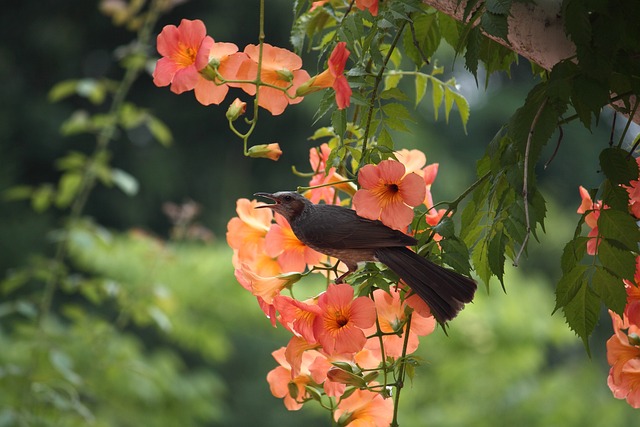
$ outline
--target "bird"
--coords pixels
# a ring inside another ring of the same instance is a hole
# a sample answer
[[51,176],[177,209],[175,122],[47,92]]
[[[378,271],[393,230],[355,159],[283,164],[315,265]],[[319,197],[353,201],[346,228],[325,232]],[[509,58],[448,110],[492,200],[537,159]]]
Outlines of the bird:
[[347,276],[358,269],[358,264],[369,261],[382,263],[391,270],[418,295],[426,302],[438,323],[443,326],[460,312],[465,304],[472,301],[477,287],[474,280],[455,271],[436,264],[408,248],[417,244],[417,240],[401,231],[390,228],[378,220],[373,220],[361,217],[353,209],[342,206],[326,204],[315,204],[301,194],[291,191],[282,191],[274,193],[257,192],[254,196],[269,199],[272,203],[257,206],[257,208],[268,208],[281,215],[288,221],[295,236],[307,246],[323,254],[339,259],[347,266],[348,271],[336,279],[335,283],[342,283]]

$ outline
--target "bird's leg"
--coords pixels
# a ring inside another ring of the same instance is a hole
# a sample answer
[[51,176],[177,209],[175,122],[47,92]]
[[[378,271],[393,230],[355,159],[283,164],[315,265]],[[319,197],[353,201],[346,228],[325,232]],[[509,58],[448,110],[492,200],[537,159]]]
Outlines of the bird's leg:
[[[344,280],[348,275],[357,270],[357,264],[355,264],[347,263],[342,260],[343,263],[347,266],[348,270],[347,272],[336,278],[335,283],[338,284],[344,283]],[[337,273],[337,265],[339,264],[336,264],[336,275]],[[339,260],[338,263],[340,262]]]
[[347,271],[347,272],[343,274],[336,278],[335,283],[335,284],[339,284],[344,283],[344,278],[350,274],[351,272],[352,271]]

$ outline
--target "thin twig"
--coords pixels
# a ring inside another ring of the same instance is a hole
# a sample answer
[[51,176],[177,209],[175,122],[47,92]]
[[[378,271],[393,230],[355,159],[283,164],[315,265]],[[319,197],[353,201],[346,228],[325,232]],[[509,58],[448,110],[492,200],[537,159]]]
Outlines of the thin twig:
[[[618,149],[622,146],[624,139],[625,138],[631,123],[633,121],[632,119],[635,115],[637,110],[640,103],[640,102],[637,97],[636,99],[636,103],[635,101],[634,106],[630,114],[618,144]],[[629,155],[630,156],[631,155],[631,151],[630,150]]]
[[412,36],[414,46],[415,46],[421,58],[425,63],[427,65],[431,64],[430,63],[429,59],[427,58],[425,54],[422,50],[417,39],[417,37],[414,26],[413,21],[409,21],[409,24]]
[[614,113],[612,121],[610,136],[609,143],[609,147],[612,147],[613,145],[613,140],[616,123],[617,116],[617,112],[614,111]]
[[532,122],[526,144],[524,161],[523,186],[522,193],[525,213],[526,233],[522,245],[515,258],[513,264],[513,266],[517,267],[520,258],[527,244],[531,231],[528,203],[528,183],[529,161],[529,153],[533,135],[539,119],[547,103],[547,98],[541,103],[541,104]]
[[544,169],[546,169],[554,159],[555,158],[557,154],[564,135],[563,128],[560,126],[558,126],[559,132],[559,134],[555,149],[551,156],[548,160],[544,165]]

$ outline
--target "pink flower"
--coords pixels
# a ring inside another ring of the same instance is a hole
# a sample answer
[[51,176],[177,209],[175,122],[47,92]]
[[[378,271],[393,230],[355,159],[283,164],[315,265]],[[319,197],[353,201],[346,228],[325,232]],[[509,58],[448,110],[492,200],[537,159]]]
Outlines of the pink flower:
[[388,226],[398,230],[404,231],[411,222],[414,216],[412,207],[420,205],[425,199],[426,189],[423,179],[415,173],[405,174],[405,168],[402,163],[392,160],[385,160],[376,165],[365,165],[358,174],[358,181],[361,187],[353,197],[352,203],[359,216],[374,220],[379,219]]
[[327,354],[331,355],[339,353],[355,353],[362,349],[366,343],[366,339],[363,329],[371,327],[375,321],[375,307],[373,301],[366,297],[360,297],[353,299],[354,292],[352,287],[347,284],[329,285],[327,291],[318,298],[318,306],[322,312],[314,320],[313,329],[315,337]]
[[302,302],[287,296],[280,295],[275,299],[274,304],[280,314],[279,320],[282,325],[294,334],[303,338],[310,343],[315,343],[316,341],[313,331],[313,326],[316,316],[321,314],[321,310],[317,307],[315,300]]
[[614,396],[619,399],[625,399],[629,405],[636,409],[640,407],[640,359],[632,359],[624,366],[620,375],[620,378],[618,382],[614,382],[613,369],[612,367],[610,371],[607,382]]
[[242,262],[235,270],[235,276],[239,283],[257,297],[263,299],[266,304],[272,305],[274,300],[287,285],[291,283],[291,280],[285,277],[281,277],[281,271],[276,261],[263,254],[249,262]]
[[[260,79],[264,83],[280,88],[261,86],[259,94],[258,105],[276,115],[281,114],[289,104],[296,104],[302,101],[302,97],[296,96],[296,88],[309,78],[309,74],[301,69],[302,61],[300,57],[291,51],[264,43]],[[237,79],[242,80],[256,80],[258,76],[258,63],[260,56],[260,47],[256,45],[247,45],[244,50],[247,57],[240,65],[237,72]],[[247,93],[252,96],[256,94],[256,85],[252,83],[230,83],[231,86],[237,86],[241,88]]]
[[621,399],[626,399],[629,404],[635,408],[640,408],[640,344],[637,343],[640,338],[640,328],[636,325],[630,324],[626,316],[621,317],[610,310],[609,312],[612,318],[614,334],[607,342],[607,359],[611,367],[608,380],[608,384],[615,397]]
[[302,353],[300,368],[299,372],[294,375],[289,364],[286,359],[285,354],[286,349],[283,347],[272,353],[273,357],[280,365],[268,373],[267,378],[272,393],[275,397],[283,399],[286,408],[292,411],[300,409],[305,399],[309,397],[309,393],[305,388],[306,385],[312,382],[309,367],[320,354],[312,350]]
[[597,246],[599,233],[597,224],[601,209],[608,209],[607,205],[603,206],[601,201],[592,201],[590,194],[584,187],[580,186],[579,190],[582,201],[580,206],[576,212],[580,214],[585,214],[585,223],[592,229],[588,234],[589,239],[587,243],[587,253],[590,255],[595,255],[597,251]]
[[308,195],[304,194],[314,203],[322,201],[328,204],[340,204],[340,199],[336,193],[336,188],[352,196],[355,192],[355,186],[351,183],[345,183],[334,185],[324,185],[338,182],[345,181],[344,177],[336,172],[336,168],[332,167],[326,172],[327,161],[331,152],[328,144],[324,143],[319,147],[311,148],[309,152],[309,161],[314,174],[309,184],[310,187],[321,186],[308,190]]
[[[390,335],[384,335],[382,339],[386,356],[397,357],[402,356],[405,339],[407,316],[407,302],[401,300],[400,292],[391,288],[389,292],[377,288],[374,292],[374,298],[378,320],[382,333],[398,333]],[[436,321],[430,314],[429,309],[421,311],[414,311],[411,320],[411,326],[407,343],[406,354],[413,353],[418,347],[419,343],[418,336],[426,336],[435,330]],[[367,341],[366,347],[380,357],[381,353],[379,337],[374,337]],[[365,331],[368,336],[376,332],[375,326]],[[426,311],[427,317],[423,315]]]
[[344,74],[344,69],[350,52],[346,47],[346,42],[338,42],[332,52],[328,61],[328,67],[325,71],[315,76],[298,88],[297,94],[302,96],[320,89],[332,87],[336,94],[336,103],[339,109],[347,108],[350,104],[350,100],[352,91]]
[[171,84],[171,91],[177,94],[194,89],[202,78],[199,72],[208,64],[208,55],[214,40],[206,34],[206,28],[203,22],[199,20],[191,20],[183,19],[178,27],[171,25],[165,26],[157,38],[157,48],[162,57],[157,63],[153,73],[154,83],[160,87]]
[[328,0],[318,0],[320,1],[315,1],[313,2],[309,11],[311,12],[321,7],[330,1]]
[[357,390],[345,399],[341,400],[334,414],[334,419],[340,425],[380,427],[385,427],[389,426],[393,418],[393,402],[391,398],[384,399],[381,394],[366,390]]
[[323,255],[307,246],[296,237],[288,222],[280,214],[275,214],[276,224],[271,225],[265,241],[265,250],[268,255],[277,259],[283,271],[287,271],[304,272],[307,266],[312,266],[320,263]]
[[[629,194],[629,210],[636,218],[640,219],[640,180],[634,180],[629,183],[629,186],[624,186]],[[640,157],[636,157],[636,162],[640,168]]]
[[[228,43],[214,42],[211,46],[209,51],[208,60],[209,67],[207,67],[200,72],[208,77],[201,76],[194,89],[196,98],[202,105],[220,104],[225,98],[228,92],[229,85],[219,80],[218,75],[225,80],[232,80],[237,78],[236,75],[238,68],[247,57],[242,53],[237,53],[238,49],[236,45],[232,43]],[[217,69],[217,74],[212,68]]]
[[260,204],[265,204],[254,200],[250,201],[247,199],[242,198],[237,200],[236,205],[236,211],[238,216],[231,219],[227,225],[227,232],[226,236],[229,246],[236,251],[239,258],[244,262],[248,259],[252,259],[264,251],[264,240],[271,225],[273,214],[270,209],[254,209]]
[[252,158],[266,158],[275,161],[279,159],[282,154],[282,151],[278,143],[271,143],[269,144],[263,144],[255,145],[249,148],[248,152],[248,156]]
[[368,9],[372,16],[376,16],[378,14],[379,0],[356,0],[355,4],[357,8],[361,10]]
[[426,192],[423,204],[430,209],[433,207],[433,199],[430,189],[437,175],[439,164],[437,163],[426,165],[426,157],[424,153],[416,149],[409,150],[405,149],[394,152],[394,154],[399,162],[400,162],[406,167],[405,175],[412,173],[415,173],[423,177],[426,188],[425,187]]

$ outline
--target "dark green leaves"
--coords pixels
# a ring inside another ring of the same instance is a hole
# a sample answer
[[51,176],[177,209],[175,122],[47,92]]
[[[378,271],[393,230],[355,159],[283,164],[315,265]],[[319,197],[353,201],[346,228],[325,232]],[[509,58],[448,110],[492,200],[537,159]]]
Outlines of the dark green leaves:
[[630,181],[638,179],[639,172],[637,163],[633,157],[631,157],[627,151],[617,148],[607,148],[601,152],[599,157],[601,169],[612,184],[619,184],[628,185]]
[[[616,148],[607,148],[600,153],[600,166],[606,177],[601,188],[602,200],[593,206],[596,211],[587,211],[583,216],[597,217],[597,236],[589,238],[579,236],[584,217],[578,227],[575,238],[566,245],[562,260],[563,276],[557,285],[556,296],[556,309],[562,308],[568,324],[582,339],[588,351],[588,337],[594,329],[601,303],[618,314],[622,313],[627,301],[624,280],[633,282],[636,271],[636,258],[640,236],[637,221],[629,212],[629,194],[624,186],[638,178],[638,169],[635,159],[629,157],[626,151]],[[595,258],[585,258],[588,244]],[[591,197],[596,200],[597,193],[592,190]]]

